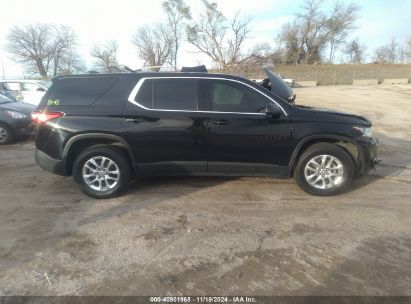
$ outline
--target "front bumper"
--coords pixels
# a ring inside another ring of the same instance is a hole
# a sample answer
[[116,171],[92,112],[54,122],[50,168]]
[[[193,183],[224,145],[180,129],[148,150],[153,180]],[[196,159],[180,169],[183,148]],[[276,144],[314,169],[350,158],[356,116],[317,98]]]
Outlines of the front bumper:
[[37,163],[43,170],[59,175],[63,176],[67,176],[71,175],[68,172],[66,162],[62,160],[55,159],[38,149],[36,149],[35,152],[35,159]]
[[18,134],[21,135],[25,136],[29,136],[34,134],[35,126],[35,124],[34,123],[30,123],[24,127],[20,129],[19,130]]
[[21,119],[23,120],[17,119],[10,119],[6,121],[6,122],[14,135],[31,135],[34,133],[35,125],[30,121],[32,120]]
[[359,143],[362,151],[361,152],[362,156],[360,169],[359,171],[360,175],[363,175],[367,173],[371,170],[375,169],[375,165],[378,164],[378,150],[379,144],[377,139],[369,137],[362,137]]

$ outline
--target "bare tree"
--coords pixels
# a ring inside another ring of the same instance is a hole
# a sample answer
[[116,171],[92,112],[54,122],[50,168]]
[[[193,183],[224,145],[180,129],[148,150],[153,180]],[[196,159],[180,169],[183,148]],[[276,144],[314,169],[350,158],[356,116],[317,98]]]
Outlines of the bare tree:
[[217,4],[206,0],[202,0],[205,10],[199,17],[198,21],[187,27],[186,31],[188,42],[195,46],[198,50],[208,56],[222,68],[225,68],[240,63],[249,56],[243,56],[241,51],[244,41],[248,38],[250,31],[250,18],[241,18],[238,12],[232,20],[228,20],[218,9]]
[[303,42],[301,37],[301,33],[299,24],[295,21],[296,22],[285,24],[283,27],[282,31],[278,36],[277,40],[281,43],[278,44],[285,50],[285,62],[289,64],[299,64],[304,60],[306,51],[303,47]]
[[301,39],[300,44],[301,54],[304,54],[304,61],[310,64],[322,61],[321,60],[321,52],[329,41],[331,34],[327,28],[327,18],[321,13],[321,1],[317,0],[306,0],[302,7],[302,12],[297,15],[297,22],[299,22]]
[[[78,53],[74,50],[73,46],[76,45],[77,37],[73,30],[69,27],[64,25],[54,26],[54,39],[55,43],[52,45],[53,57],[53,77],[63,71],[67,72],[72,68],[69,58],[73,61],[73,56],[78,56]],[[69,68],[67,65],[68,63],[70,66]]]
[[406,49],[407,49],[406,53],[409,60],[411,60],[411,37],[409,37],[407,41],[407,44]]
[[191,20],[191,14],[189,6],[185,4],[184,0],[167,0],[162,3],[164,11],[166,12],[169,26],[172,28],[174,48],[172,56],[172,61],[174,62],[174,66],[177,66],[177,59],[179,47],[180,42],[182,34],[182,30],[184,27],[184,21]]
[[406,63],[407,59],[407,50],[405,45],[400,45],[397,52],[397,63],[403,64]]
[[73,51],[67,52],[61,57],[60,62],[60,66],[58,74],[60,75],[81,74],[86,73],[87,71],[87,67],[84,61],[74,49]]
[[396,63],[398,59],[399,56],[398,55],[400,45],[396,39],[394,38],[393,37],[388,45],[389,55],[389,62],[394,63]]
[[260,43],[255,45],[251,51],[251,55],[247,59],[243,61],[243,64],[255,65],[253,66],[257,67],[261,67],[266,65],[281,64],[283,61],[284,55],[284,51],[282,48],[278,47],[274,49],[270,44],[266,43]]
[[330,47],[329,62],[333,62],[335,54],[335,52],[339,45],[343,44],[347,38],[349,31],[356,28],[355,23],[358,18],[358,13],[360,9],[358,5],[352,3],[345,5],[339,2],[335,2],[330,16],[327,21],[330,32]]
[[382,64],[389,63],[390,63],[390,49],[386,46],[381,46],[377,48],[374,53],[374,60],[373,58],[374,63]]
[[365,56],[366,47],[365,46],[360,44],[358,38],[356,39],[351,41],[345,44],[345,46],[343,50],[343,53],[347,55],[349,63],[353,63],[360,64],[364,62]]
[[91,56],[95,58],[94,64],[97,69],[103,72],[108,73],[118,72],[120,70],[117,58],[118,44],[115,40],[111,40],[101,45],[96,45],[92,48],[90,52]]
[[388,44],[381,46],[375,50],[374,57],[374,62],[382,64],[385,63],[396,63],[398,60],[400,56],[399,52],[400,50],[400,45],[395,38],[392,38],[392,39]]
[[73,30],[67,26],[36,23],[20,27],[16,26],[10,29],[7,38],[6,50],[13,55],[12,59],[17,62],[23,64],[27,71],[34,74],[38,73],[41,77],[46,78],[51,75],[55,76],[61,71],[66,69],[63,58],[68,54],[74,52],[77,42],[77,38]]
[[346,38],[349,30],[353,29],[358,16],[359,7],[354,4],[348,4],[336,3],[329,14],[322,12],[322,0],[306,0],[303,5],[300,13],[296,15],[295,21],[284,26],[282,31],[278,37],[279,42],[286,48],[288,56],[287,61],[297,64],[302,63],[312,64],[323,61],[323,53],[328,45],[330,49],[329,61],[333,60],[336,49]]
[[158,24],[153,26],[144,26],[139,28],[135,34],[132,41],[136,47],[139,55],[144,61],[144,65],[154,66],[158,67],[164,65],[166,62],[171,60],[174,45],[173,40],[173,35],[164,24]]
[[246,69],[247,68],[252,67],[252,68],[264,66],[263,65],[269,62],[266,62],[270,60],[267,57],[271,55],[273,51],[271,46],[267,43],[260,43],[255,45],[254,46],[250,52],[251,54],[246,59],[242,61],[241,67]]

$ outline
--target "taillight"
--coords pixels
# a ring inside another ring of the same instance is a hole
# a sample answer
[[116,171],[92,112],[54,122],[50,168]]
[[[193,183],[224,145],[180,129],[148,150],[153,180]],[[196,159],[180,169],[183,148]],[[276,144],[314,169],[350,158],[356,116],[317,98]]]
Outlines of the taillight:
[[32,121],[37,124],[43,124],[52,119],[58,118],[63,116],[65,114],[62,112],[49,112],[43,111],[45,112],[39,111],[35,111],[31,113],[32,117]]

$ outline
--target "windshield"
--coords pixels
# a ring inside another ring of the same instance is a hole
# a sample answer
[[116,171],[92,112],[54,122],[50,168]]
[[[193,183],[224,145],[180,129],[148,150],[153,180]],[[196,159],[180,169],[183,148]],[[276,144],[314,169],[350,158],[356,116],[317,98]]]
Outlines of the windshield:
[[6,96],[0,93],[0,104],[8,103],[13,102],[14,102],[13,100]]

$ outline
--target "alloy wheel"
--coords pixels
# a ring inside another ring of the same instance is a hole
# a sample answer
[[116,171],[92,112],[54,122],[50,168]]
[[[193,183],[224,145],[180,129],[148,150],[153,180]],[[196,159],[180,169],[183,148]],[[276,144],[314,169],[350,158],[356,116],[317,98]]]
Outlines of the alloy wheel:
[[84,164],[82,170],[82,176],[87,186],[94,190],[99,191],[106,191],[112,189],[117,186],[120,180],[120,170],[118,165],[111,159],[107,157],[103,156],[96,156],[87,160]]
[[307,162],[304,171],[304,176],[307,182],[313,187],[317,189],[330,189],[334,188],[338,186],[343,182],[344,168],[342,163],[337,157],[330,155],[317,155]]
[[0,126],[0,143],[6,142],[7,141],[8,135],[7,131],[4,127]]

